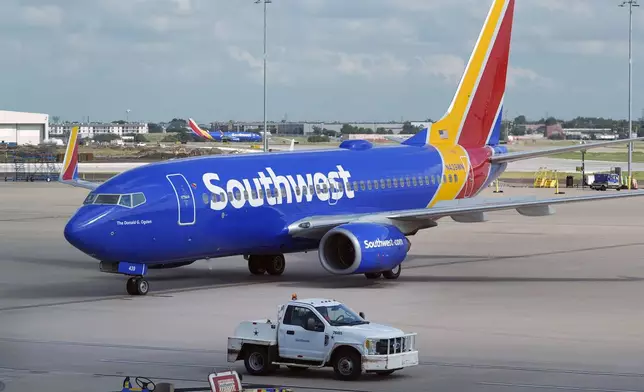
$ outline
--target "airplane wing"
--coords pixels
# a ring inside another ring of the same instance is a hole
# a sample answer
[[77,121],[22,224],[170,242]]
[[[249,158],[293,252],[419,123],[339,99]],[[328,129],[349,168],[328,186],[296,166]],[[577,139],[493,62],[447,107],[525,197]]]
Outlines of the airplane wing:
[[314,216],[297,221],[288,226],[289,234],[294,237],[298,237],[319,239],[329,230],[336,226],[352,222],[368,222],[394,225],[406,234],[421,228],[431,227],[437,225],[435,221],[441,218],[449,217],[458,222],[482,222],[486,220],[484,214],[486,212],[515,209],[521,215],[534,217],[552,215],[554,211],[552,205],[644,196],[644,189],[639,191],[619,192],[612,194],[604,194],[583,196],[550,198],[537,200],[534,196],[519,198],[464,199],[438,203],[432,208],[415,209],[368,214],[364,214],[333,216]]
[[639,138],[623,139],[602,142],[583,144],[579,144],[570,146],[558,147],[549,149],[535,150],[516,152],[509,153],[493,156],[488,159],[493,163],[503,163],[552,155],[560,153],[585,150],[617,144],[623,144],[631,142],[644,140],[644,137],[637,137]]
[[79,139],[78,135],[79,131],[79,126],[74,126],[71,131],[63,162],[63,167],[59,176],[58,181],[67,185],[93,190],[97,188],[99,184],[88,181],[81,180],[78,175],[78,151]]

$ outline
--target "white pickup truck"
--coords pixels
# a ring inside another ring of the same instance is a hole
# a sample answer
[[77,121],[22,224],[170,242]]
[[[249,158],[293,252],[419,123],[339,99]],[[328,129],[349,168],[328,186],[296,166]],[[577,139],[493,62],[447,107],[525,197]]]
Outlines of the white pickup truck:
[[387,375],[404,368],[418,365],[418,352],[415,347],[416,333],[407,333],[395,328],[366,321],[362,312],[359,315],[342,303],[328,299],[308,299],[298,300],[294,295],[291,301],[278,307],[277,323],[267,319],[240,322],[235,331],[234,336],[228,337],[228,363],[243,360],[247,371],[253,375],[263,375],[268,374],[283,365],[294,371],[312,368],[333,367],[337,378],[344,380],[356,380],[363,372]]

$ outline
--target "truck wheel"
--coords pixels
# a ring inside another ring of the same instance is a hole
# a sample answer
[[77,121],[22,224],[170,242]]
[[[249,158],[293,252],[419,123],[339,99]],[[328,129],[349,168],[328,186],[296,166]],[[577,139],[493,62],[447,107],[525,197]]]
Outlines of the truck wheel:
[[356,351],[348,349],[343,349],[334,356],[333,365],[335,374],[337,378],[343,381],[350,381],[358,379],[362,373],[361,364],[361,357]]
[[246,368],[248,372],[252,375],[267,375],[271,367],[270,366],[266,349],[262,347],[249,347],[245,349],[244,363]]

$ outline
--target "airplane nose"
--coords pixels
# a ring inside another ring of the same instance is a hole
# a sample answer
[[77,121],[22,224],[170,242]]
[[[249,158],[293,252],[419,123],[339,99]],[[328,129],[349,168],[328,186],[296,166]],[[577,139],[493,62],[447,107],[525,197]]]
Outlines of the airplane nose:
[[108,212],[101,209],[90,208],[86,210],[80,210],[69,220],[64,229],[64,236],[67,241],[76,248],[89,255],[95,257],[100,254],[103,248],[101,242],[101,238],[99,234],[99,228],[103,222]]
[[83,229],[79,223],[78,219],[74,218],[70,219],[66,225],[64,229],[64,236],[67,241],[74,246],[78,248],[82,242],[83,233]]

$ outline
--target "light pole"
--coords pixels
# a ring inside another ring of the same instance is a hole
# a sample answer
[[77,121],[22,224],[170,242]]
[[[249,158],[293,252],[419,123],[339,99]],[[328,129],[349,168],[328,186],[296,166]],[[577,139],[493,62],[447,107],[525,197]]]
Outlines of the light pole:
[[[640,7],[636,0],[624,0],[618,7],[625,7],[627,4],[629,8],[629,78],[628,121],[629,122],[628,129],[628,138],[632,138],[632,120],[631,116],[632,108],[632,7]],[[631,171],[632,161],[633,143],[629,141],[628,148],[628,189],[631,190],[632,176],[632,169]]]
[[264,126],[264,134],[263,138],[264,144],[264,152],[268,152],[268,140],[267,133],[268,135],[266,114],[267,110],[267,101],[266,78],[267,50],[267,4],[272,2],[272,0],[256,0],[255,3],[258,4],[263,2],[264,6],[264,41],[263,46],[263,74],[264,96],[264,112],[263,116]]
[[129,122],[129,114],[131,111],[132,110],[128,109],[126,111],[126,122]]

